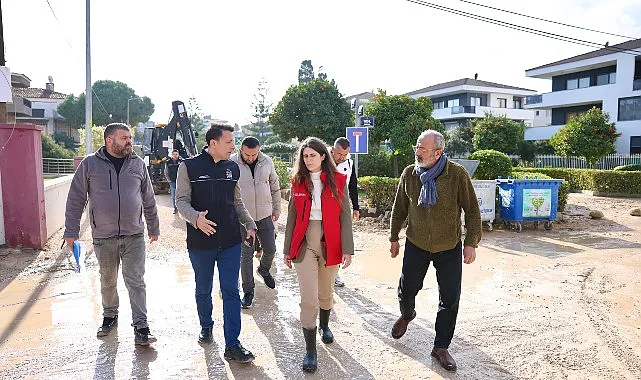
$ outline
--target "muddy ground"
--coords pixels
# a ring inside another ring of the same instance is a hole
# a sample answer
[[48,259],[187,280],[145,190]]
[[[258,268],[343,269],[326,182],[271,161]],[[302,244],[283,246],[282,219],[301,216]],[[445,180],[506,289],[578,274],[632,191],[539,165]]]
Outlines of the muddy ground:
[[[445,373],[430,356],[438,298],[434,271],[431,267],[417,302],[418,317],[411,323],[405,336],[397,341],[390,337],[390,329],[398,315],[396,288],[403,258],[390,259],[386,228],[368,219],[355,223],[357,252],[352,267],[339,271],[348,286],[336,290],[334,311],[330,322],[337,341],[328,347],[319,342],[319,371],[314,375],[303,376],[300,367],[304,342],[298,321],[298,292],[295,272],[282,265],[280,252],[272,270],[278,286],[271,291],[257,279],[255,306],[243,312],[241,342],[258,357],[251,365],[228,364],[223,358],[222,307],[220,299],[214,295],[215,344],[204,348],[197,344],[198,322],[193,295],[193,275],[184,245],[184,223],[171,213],[169,196],[158,196],[162,225],[162,238],[148,247],[147,271],[149,325],[159,341],[150,348],[134,347],[127,293],[120,280],[120,328],[102,341],[94,336],[102,317],[96,261],[90,249],[85,272],[73,273],[68,257],[60,254],[61,231],[51,239],[47,251],[0,249],[0,378],[99,379],[122,378],[179,379],[192,378],[285,379],[295,378],[514,379],[640,379],[641,371],[641,219],[627,215],[628,208],[641,206],[641,199],[602,198],[571,193],[567,211],[550,232],[525,224],[521,233],[501,228],[485,233],[474,264],[464,266],[463,290],[456,334],[450,350],[460,367],[456,374]],[[587,213],[594,208],[606,214],[602,220],[588,219]],[[89,228],[85,223],[83,239],[90,242]]]

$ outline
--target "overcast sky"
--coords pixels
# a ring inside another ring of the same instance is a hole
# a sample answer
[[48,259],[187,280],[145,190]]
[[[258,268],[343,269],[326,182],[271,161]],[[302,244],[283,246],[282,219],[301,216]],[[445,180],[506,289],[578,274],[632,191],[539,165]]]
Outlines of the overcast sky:
[[[302,60],[309,59],[335,80],[343,96],[383,88],[390,94],[403,93],[446,81],[479,75],[479,79],[546,92],[552,90],[550,81],[525,78],[524,70],[596,49],[520,32],[435,10],[402,0],[225,0],[191,0],[171,1],[149,0],[93,0],[91,7],[92,80],[110,79],[124,82],[134,89],[137,95],[150,97],[157,110],[151,120],[166,123],[171,112],[171,101],[196,97],[204,113],[241,124],[251,120],[251,105],[258,82],[265,77],[274,105],[289,87],[297,83],[297,74]],[[56,91],[78,95],[85,90],[85,0],[49,0],[57,19],[45,0],[2,0],[6,61],[11,71],[26,74],[32,81],[32,87],[44,87],[49,75],[54,78]],[[531,15],[623,35],[641,38],[641,0],[540,0],[534,1],[476,0],[484,4]],[[494,11],[454,0],[432,0],[438,4],[518,24],[600,43],[618,44],[626,39],[563,27]]]

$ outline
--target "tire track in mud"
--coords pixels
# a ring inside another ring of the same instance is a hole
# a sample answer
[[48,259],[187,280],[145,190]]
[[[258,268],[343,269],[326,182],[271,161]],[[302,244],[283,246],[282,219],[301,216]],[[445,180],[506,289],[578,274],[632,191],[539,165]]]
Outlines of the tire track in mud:
[[588,284],[593,282],[598,288],[599,293],[605,293],[605,282],[594,277],[595,266],[580,274],[581,280],[581,294],[580,301],[584,306],[584,310],[599,337],[615,357],[622,367],[626,369],[636,377],[641,379],[641,358],[632,351],[631,345],[614,330],[611,321],[599,306],[599,300],[594,296],[589,293]]

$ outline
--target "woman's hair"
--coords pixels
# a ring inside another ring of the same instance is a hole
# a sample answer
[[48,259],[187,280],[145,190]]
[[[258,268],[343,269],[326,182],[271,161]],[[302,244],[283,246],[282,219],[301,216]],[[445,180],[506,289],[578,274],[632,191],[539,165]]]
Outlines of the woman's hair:
[[292,174],[293,181],[298,184],[305,184],[310,194],[313,192],[313,184],[311,180],[310,173],[305,164],[303,157],[303,152],[305,148],[310,148],[314,150],[320,155],[325,155],[325,157],[321,164],[321,171],[325,173],[331,191],[334,197],[340,202],[338,196],[338,192],[334,175],[338,170],[326,145],[323,141],[315,137],[307,137],[301,144],[297,152],[297,157],[294,163]]

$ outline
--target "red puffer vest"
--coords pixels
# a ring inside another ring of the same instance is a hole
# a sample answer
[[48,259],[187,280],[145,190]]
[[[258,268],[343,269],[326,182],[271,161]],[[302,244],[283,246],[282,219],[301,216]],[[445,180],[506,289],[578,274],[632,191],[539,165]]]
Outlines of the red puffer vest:
[[[327,182],[326,174],[322,173],[320,177],[324,185],[321,195],[321,202],[322,222],[324,234],[322,243],[326,251],[326,266],[336,265],[342,263],[342,247],[340,227],[340,219],[341,205],[347,176],[337,172],[334,175],[339,199],[335,199]],[[302,244],[305,238],[306,232],[308,226],[311,209],[312,197],[304,183],[299,185],[292,180],[292,193],[297,214],[290,247],[290,258],[295,259],[299,255]]]

